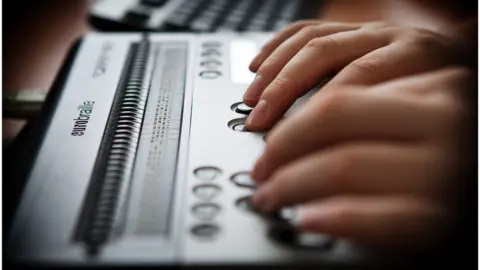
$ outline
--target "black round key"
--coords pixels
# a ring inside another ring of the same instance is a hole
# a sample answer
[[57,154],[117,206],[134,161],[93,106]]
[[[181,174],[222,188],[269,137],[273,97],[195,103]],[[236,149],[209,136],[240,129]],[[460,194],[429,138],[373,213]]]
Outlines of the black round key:
[[231,108],[234,112],[247,115],[254,109],[250,107],[242,102],[237,102],[232,105]]

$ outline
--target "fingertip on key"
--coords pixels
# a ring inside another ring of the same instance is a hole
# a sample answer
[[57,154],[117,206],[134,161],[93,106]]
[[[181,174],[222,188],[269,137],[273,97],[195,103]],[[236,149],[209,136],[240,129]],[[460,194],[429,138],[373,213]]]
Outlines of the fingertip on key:
[[260,100],[248,117],[246,123],[248,128],[253,131],[260,130],[265,126],[266,122],[268,119],[268,105],[267,101],[264,100]]
[[243,102],[248,106],[251,107],[255,107],[257,103],[258,99],[258,98],[250,96],[245,95],[243,98]]
[[275,203],[274,199],[271,195],[270,188],[268,185],[266,185],[262,187],[253,195],[252,200],[252,202],[256,208],[260,210],[262,212],[271,212],[275,210]]

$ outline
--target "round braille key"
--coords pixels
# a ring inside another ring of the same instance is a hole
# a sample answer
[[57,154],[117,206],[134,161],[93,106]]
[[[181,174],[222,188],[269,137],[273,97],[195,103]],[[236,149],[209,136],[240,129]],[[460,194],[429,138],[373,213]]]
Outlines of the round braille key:
[[220,230],[221,229],[217,226],[212,224],[202,224],[194,226],[191,230],[191,233],[196,237],[200,239],[207,240],[212,240],[219,234]]
[[201,180],[208,181],[213,180],[221,174],[221,170],[215,167],[211,166],[205,166],[207,167],[202,167],[195,169],[194,173],[197,178]]
[[200,199],[205,201],[210,200],[214,198],[220,193],[221,189],[219,186],[211,184],[202,184],[204,185],[200,185],[196,186],[193,190],[193,193]]
[[219,71],[215,70],[204,70],[206,71],[201,71],[199,74],[199,76],[205,79],[215,79],[221,76],[223,74]]
[[256,208],[251,199],[251,196],[246,196],[248,197],[243,197],[237,200],[236,202],[236,206],[240,209],[244,211],[253,213],[258,215],[258,216],[271,221],[276,222],[283,220],[279,217],[278,213],[265,213]]
[[210,221],[212,220],[219,214],[220,210],[220,206],[216,204],[212,203],[201,203],[194,205],[192,208],[192,212],[196,218],[197,218],[204,221]]
[[200,62],[200,65],[206,67],[210,69],[214,69],[218,68],[221,64],[221,62],[215,59],[208,59]]
[[241,187],[254,188],[256,187],[256,185],[254,181],[252,179],[250,175],[250,172],[240,172],[235,174],[231,177],[231,181],[237,185]]
[[221,56],[221,51],[216,48],[212,47],[208,47],[204,49],[203,48],[201,55],[202,56],[206,57],[207,56],[219,56],[217,57]]
[[287,207],[289,208],[284,208],[280,210],[279,217],[280,215],[281,219],[285,220],[289,222],[294,222],[297,216],[297,211],[296,209],[292,207]]
[[305,248],[316,249],[321,249],[326,247],[329,246],[331,239],[327,236],[318,234],[308,233],[298,233],[296,239],[296,243],[297,245]]
[[269,232],[270,237],[282,244],[302,249],[319,250],[326,250],[331,248],[333,244],[333,239],[326,235],[302,232],[291,226],[287,226],[283,224],[277,225],[272,227]]
[[254,109],[250,107],[242,102],[237,102],[232,105],[231,108],[234,112],[247,115]]
[[239,124],[235,124],[232,128],[233,128],[233,130],[241,132],[247,131],[246,124],[244,123],[237,123]]
[[235,131],[242,132],[248,132],[248,130],[246,127],[246,122],[245,124],[246,118],[236,118],[238,119],[234,119],[228,122],[228,126]]
[[238,200],[237,199],[236,206],[245,211],[251,211],[256,212],[256,210],[251,200],[251,198],[249,195],[248,197],[244,197]]

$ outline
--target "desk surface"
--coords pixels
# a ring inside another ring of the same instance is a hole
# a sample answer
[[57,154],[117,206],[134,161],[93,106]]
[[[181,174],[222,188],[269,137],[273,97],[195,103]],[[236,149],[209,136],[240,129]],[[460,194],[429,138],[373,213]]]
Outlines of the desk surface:
[[[26,9],[21,9],[17,17],[9,21],[4,30],[4,40],[3,93],[7,93],[21,89],[49,89],[71,44],[78,38],[88,31],[93,31],[88,24],[86,17],[91,1],[83,1],[46,0],[42,1],[27,1],[21,4],[30,7]],[[383,20],[405,25],[419,26],[438,31],[449,31],[455,24],[461,20],[464,16],[438,9],[438,1],[418,1],[380,0],[324,0],[325,4],[319,15],[321,19],[326,20],[355,22],[379,20]],[[4,144],[15,137],[25,122],[4,119],[2,123]],[[7,6],[4,11],[8,12]]]

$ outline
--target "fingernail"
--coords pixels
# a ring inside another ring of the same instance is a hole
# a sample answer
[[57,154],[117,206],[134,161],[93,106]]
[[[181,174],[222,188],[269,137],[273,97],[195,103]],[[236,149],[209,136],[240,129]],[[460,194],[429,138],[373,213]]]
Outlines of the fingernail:
[[260,93],[260,91],[259,91],[262,86],[262,80],[261,76],[257,75],[252,82],[248,87],[243,97],[244,101],[251,103],[251,104],[255,102],[259,97],[258,93]]
[[247,126],[250,126],[259,127],[263,126],[267,118],[268,109],[268,105],[266,101],[265,100],[261,100],[253,110],[250,114],[247,120]]
[[273,201],[271,196],[270,195],[270,191],[268,186],[264,186],[258,190],[254,195],[252,199],[252,201],[256,208],[262,212],[270,212],[274,210],[274,201]]

